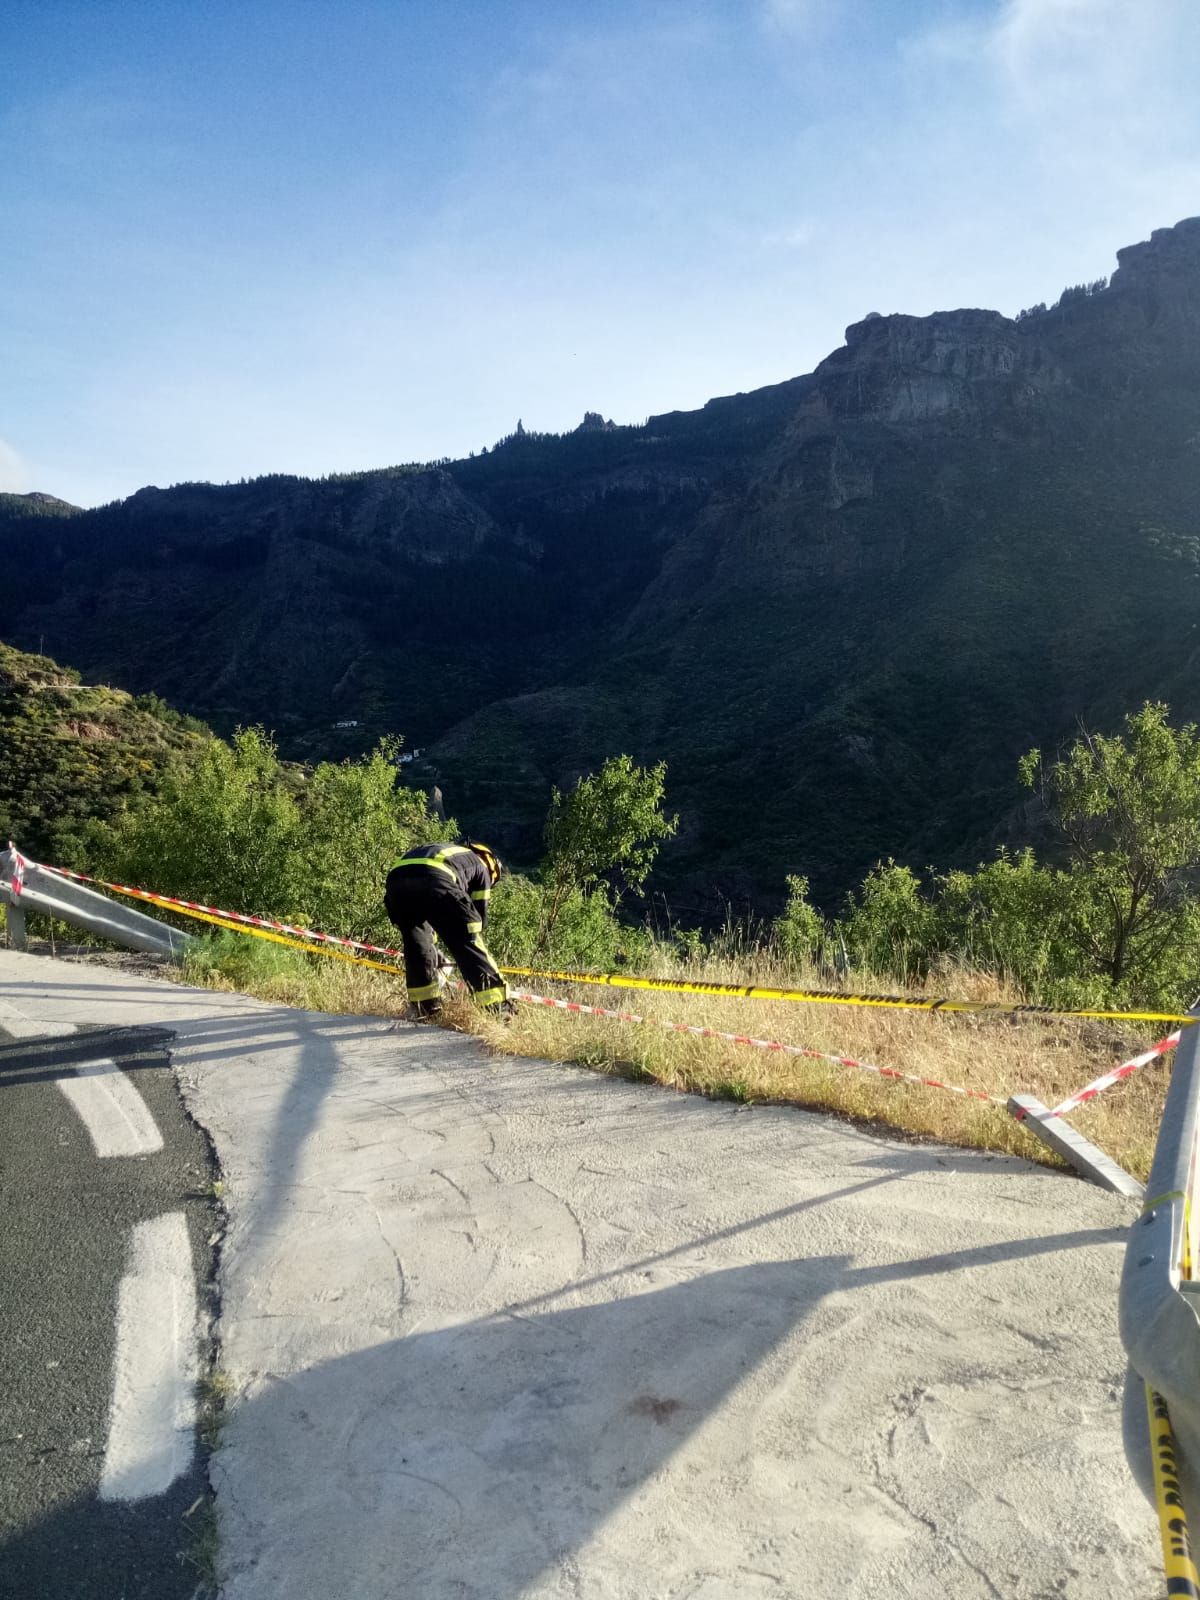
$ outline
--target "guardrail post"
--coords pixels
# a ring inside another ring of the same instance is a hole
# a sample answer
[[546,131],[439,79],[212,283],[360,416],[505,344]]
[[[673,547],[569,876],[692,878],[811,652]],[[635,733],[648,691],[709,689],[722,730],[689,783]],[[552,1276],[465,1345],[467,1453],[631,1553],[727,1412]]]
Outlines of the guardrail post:
[[[1197,1157],[1200,1146],[1200,1024],[1184,1027],[1176,1056],[1147,1187],[1146,1209],[1129,1232],[1118,1303],[1121,1336],[1134,1370],[1166,1403],[1176,1442],[1181,1506],[1196,1527],[1200,1500],[1200,1283],[1192,1276],[1197,1263]],[[1200,1008],[1192,1008],[1191,1016],[1200,1017]]]
[[1085,1177],[1103,1187],[1135,1199],[1143,1199],[1145,1192],[1143,1186],[1100,1149],[1033,1096],[1021,1095],[1009,1098],[1007,1110],[1025,1128],[1057,1153]]
[[10,902],[5,902],[5,921],[8,940],[11,948],[18,951],[23,951],[27,949],[25,919],[23,911],[16,905]]

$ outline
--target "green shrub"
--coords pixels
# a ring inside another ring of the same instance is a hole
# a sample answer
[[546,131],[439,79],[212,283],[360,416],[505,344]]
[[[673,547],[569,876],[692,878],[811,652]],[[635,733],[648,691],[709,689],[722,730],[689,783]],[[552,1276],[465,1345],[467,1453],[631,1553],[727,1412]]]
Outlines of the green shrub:
[[229,909],[310,923],[327,931],[390,941],[392,931],[382,907],[384,881],[391,866],[412,844],[449,836],[455,826],[430,816],[423,795],[395,787],[395,746],[386,742],[359,761],[320,764],[310,775],[282,763],[270,737],[258,728],[239,731],[229,743],[213,738],[190,765],[173,765],[153,798],[122,813],[98,835],[96,854],[103,873],[165,892]]
[[678,818],[667,818],[662,808],[666,775],[665,762],[650,768],[637,767],[627,754],[608,759],[599,772],[582,777],[566,796],[555,788],[544,831],[546,853],[538,875],[545,888],[540,946],[544,954],[558,941],[557,925],[574,903],[580,915],[583,901],[597,895],[606,903],[624,887],[641,889],[652,867],[662,841],[676,833]]
[[305,839],[314,843],[306,852],[309,913],[317,926],[353,936],[373,937],[376,942],[393,943],[396,935],[382,907],[383,883],[390,868],[412,845],[455,837],[455,824],[430,815],[422,792],[397,788],[395,760],[399,744],[388,740],[358,761],[323,763],[316,768],[299,797],[300,826]]
[[552,888],[517,874],[503,879],[493,895],[487,930],[488,943],[504,965],[603,970],[631,960],[647,946],[647,934],[624,927],[605,895],[574,889],[559,897],[558,911],[548,939],[544,937],[547,900]]
[[940,880],[936,912],[939,946],[973,966],[1009,977],[1030,992],[1043,992],[1047,984],[1063,977],[1072,963],[1067,944],[1073,891],[1067,874],[1040,866],[1029,848],[1014,857],[1002,849],[993,861],[982,865],[973,873],[954,871]]
[[303,973],[313,958],[293,949],[240,933],[214,930],[211,935],[199,938],[187,948],[182,963],[185,978],[190,982],[203,985],[212,975],[219,975],[237,989],[252,993],[267,986],[274,980]]
[[937,915],[921,894],[922,882],[909,868],[890,860],[876,865],[864,880],[857,900],[851,895],[841,928],[854,963],[875,972],[893,974],[899,982],[910,982],[924,975],[933,949]]
[[792,874],[787,877],[788,897],[784,912],[775,922],[772,929],[775,942],[783,957],[798,965],[809,964],[817,960],[825,941],[825,924],[819,913],[808,901],[808,877]]

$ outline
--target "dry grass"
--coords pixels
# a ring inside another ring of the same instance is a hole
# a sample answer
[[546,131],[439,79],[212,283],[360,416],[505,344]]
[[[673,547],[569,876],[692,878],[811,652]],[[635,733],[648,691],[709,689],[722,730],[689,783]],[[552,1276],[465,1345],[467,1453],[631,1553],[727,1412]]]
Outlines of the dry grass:
[[402,979],[320,954],[310,958],[266,946],[266,957],[247,967],[208,966],[188,961],[178,975],[190,982],[224,992],[246,993],[263,1000],[332,1014],[401,1015],[406,1006]]
[[[641,1025],[582,1016],[529,1004],[507,1025],[458,1003],[447,1008],[446,1024],[479,1035],[497,1052],[571,1062],[684,1090],[743,1102],[785,1103],[832,1112],[906,1134],[1058,1164],[1056,1158],[1000,1107],[842,1066]],[[1051,1107],[1111,1066],[1145,1048],[1158,1034],[1069,1019],[933,1014],[583,987],[528,983],[535,991],[656,1018],[743,1033],[844,1056],[1000,1096],[1029,1092]],[[399,1015],[404,1007],[402,984],[386,975],[330,959],[296,957],[252,975],[189,971],[191,980],[325,1012]],[[1071,1115],[1072,1124],[1138,1177],[1148,1172],[1169,1077],[1169,1054]],[[1022,998],[989,975],[957,970],[930,980],[928,993],[1016,1004]],[[747,968],[711,961],[659,974],[709,981],[747,982]],[[828,981],[775,969],[760,959],[751,974],[757,983],[826,986]],[[846,987],[863,993],[889,992],[893,986],[871,974],[855,973]]]

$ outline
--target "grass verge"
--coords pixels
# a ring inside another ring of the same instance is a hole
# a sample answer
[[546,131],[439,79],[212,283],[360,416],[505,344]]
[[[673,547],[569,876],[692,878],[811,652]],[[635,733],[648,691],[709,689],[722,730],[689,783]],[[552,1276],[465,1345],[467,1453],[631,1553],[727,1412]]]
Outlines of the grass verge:
[[228,1374],[221,1368],[212,1368],[199,1379],[196,1386],[198,1419],[197,1424],[198,1433],[207,1450],[212,1451],[216,1449],[226,1417],[228,1405],[233,1393],[233,1383]]
[[200,1586],[198,1593],[215,1596],[217,1591],[220,1538],[216,1507],[211,1497],[206,1496],[200,1498],[185,1516],[186,1540],[180,1556],[196,1573]]
[[[465,1004],[448,1007],[447,1024],[478,1035],[499,1053],[564,1061],[704,1095],[748,1103],[788,1104],[842,1115],[904,1134],[1061,1164],[999,1106],[829,1063],[673,1032],[658,1026],[590,1018],[528,1004],[506,1025]],[[1029,1092],[1051,1107],[1120,1060],[1145,1048],[1154,1035],[1085,1020],[924,1013],[549,985],[545,993],[641,1015],[761,1037],[852,1058],[1000,1096]],[[405,1009],[402,982],[385,974],[318,955],[310,957],[231,933],[206,942],[185,966],[187,980],[324,1012],[397,1016]],[[1140,1179],[1148,1172],[1170,1073],[1170,1054],[1072,1114],[1071,1123]],[[759,959],[752,973],[716,961],[667,966],[655,974],[699,981],[828,986],[825,980]],[[1017,1003],[1022,998],[991,975],[958,969],[937,974],[928,992],[975,1000]],[[846,988],[876,994],[891,986],[873,973],[851,973]]]

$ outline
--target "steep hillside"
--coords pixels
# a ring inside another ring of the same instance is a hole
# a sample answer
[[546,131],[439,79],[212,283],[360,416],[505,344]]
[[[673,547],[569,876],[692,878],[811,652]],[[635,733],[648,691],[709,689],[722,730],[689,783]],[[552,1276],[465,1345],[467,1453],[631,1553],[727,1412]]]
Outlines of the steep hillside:
[[628,428],[586,425],[561,439],[520,433],[472,460],[316,482],[272,477],[241,485],[145,489],[124,503],[41,526],[0,514],[0,547],[23,578],[0,594],[0,634],[49,647],[135,690],[153,688],[226,728],[239,719],[268,721],[290,755],[339,754],[394,728],[430,752],[415,776],[440,781],[452,810],[530,855],[549,787],[622,747],[643,758],[666,757],[682,825],[663,874],[711,900],[770,892],[788,870],[806,871],[829,899],[881,854],[948,863],[987,848],[1017,799],[1012,770],[1021,750],[1069,735],[1079,717],[1106,723],[1147,695],[1164,695],[1179,714],[1200,715],[1200,685],[1193,664],[1200,604],[1200,218],[1122,251],[1111,284],[1076,290],[1015,320],[984,310],[866,318],[812,375]]
[[80,509],[54,496],[38,492],[23,494],[0,492],[0,517],[7,521],[17,521],[29,518],[71,516],[80,514]]
[[33,857],[67,865],[75,859],[80,831],[90,820],[107,818],[130,797],[153,788],[166,760],[174,753],[185,754],[209,735],[202,724],[176,714],[152,696],[137,702],[123,690],[81,684],[79,674],[44,656],[24,654],[0,642],[0,845],[11,838]]

